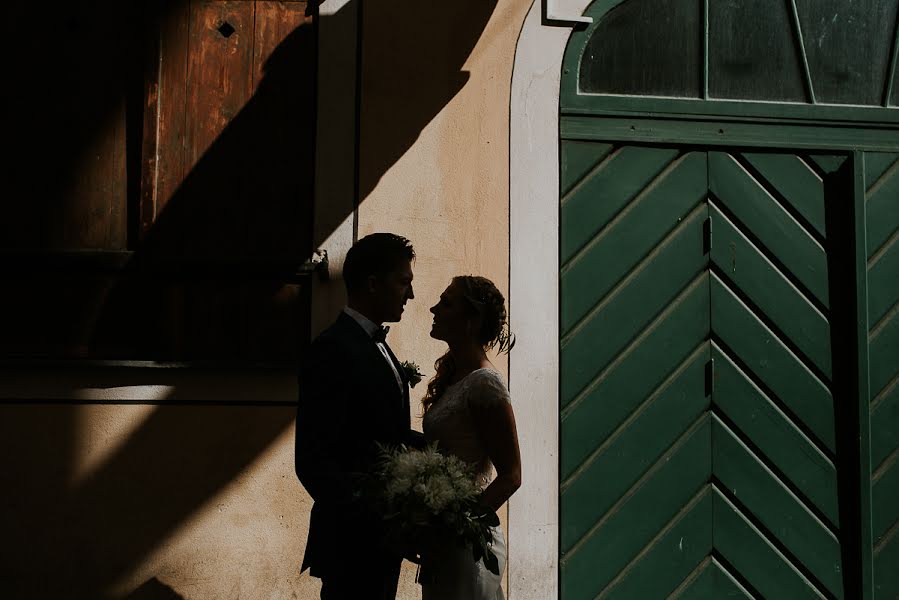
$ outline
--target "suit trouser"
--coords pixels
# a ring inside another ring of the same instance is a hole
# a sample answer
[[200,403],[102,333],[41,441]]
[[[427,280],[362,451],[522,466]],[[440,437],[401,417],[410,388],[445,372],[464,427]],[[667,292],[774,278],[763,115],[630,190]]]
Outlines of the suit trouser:
[[321,575],[322,585],[320,595],[321,600],[395,600],[402,559],[398,559],[387,564],[375,557],[372,561],[380,563],[375,565],[347,565],[346,571],[337,575]]

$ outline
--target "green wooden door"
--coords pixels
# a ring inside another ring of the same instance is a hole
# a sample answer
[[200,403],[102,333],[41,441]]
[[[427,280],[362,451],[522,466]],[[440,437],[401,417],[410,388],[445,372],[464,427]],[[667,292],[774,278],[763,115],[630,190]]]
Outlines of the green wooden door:
[[585,12],[594,22],[571,33],[562,67],[560,94],[561,181],[560,362],[560,577],[562,598],[794,598],[899,599],[899,97],[899,6],[894,0],[763,2],[594,0]]
[[[561,269],[561,484],[560,495],[561,589],[563,598],[796,598],[843,597],[837,472],[837,427],[834,402],[830,315],[833,253],[846,250],[827,238],[835,223],[826,201],[853,193],[840,171],[846,156],[619,144],[566,140],[562,142]],[[896,393],[877,405],[896,412]],[[898,296],[894,277],[884,295]],[[884,542],[884,553],[897,549]],[[892,512],[882,522],[894,523]]]

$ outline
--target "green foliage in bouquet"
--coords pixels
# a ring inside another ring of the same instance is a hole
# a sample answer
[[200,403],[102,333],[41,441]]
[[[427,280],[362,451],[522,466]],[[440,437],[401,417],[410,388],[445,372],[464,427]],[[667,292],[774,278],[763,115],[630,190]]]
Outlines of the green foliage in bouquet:
[[393,449],[382,448],[381,458],[374,479],[374,495],[379,503],[390,534],[397,542],[423,545],[433,540],[450,539],[461,545],[470,547],[475,561],[483,559],[486,567],[495,574],[499,574],[498,560],[490,548],[492,541],[490,528],[499,525],[499,519],[494,511],[480,503],[481,490],[471,467],[457,457],[442,454],[432,445],[423,450],[409,449],[403,446]]

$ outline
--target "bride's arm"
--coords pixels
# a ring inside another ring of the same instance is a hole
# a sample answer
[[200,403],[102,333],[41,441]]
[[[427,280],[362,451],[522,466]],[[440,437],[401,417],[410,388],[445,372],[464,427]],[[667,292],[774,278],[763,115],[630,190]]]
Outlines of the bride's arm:
[[485,504],[496,512],[521,485],[521,461],[514,415],[511,404],[506,400],[499,402],[475,403],[471,406],[473,419],[478,436],[484,443],[487,453],[497,472],[497,476],[484,491],[482,499]]

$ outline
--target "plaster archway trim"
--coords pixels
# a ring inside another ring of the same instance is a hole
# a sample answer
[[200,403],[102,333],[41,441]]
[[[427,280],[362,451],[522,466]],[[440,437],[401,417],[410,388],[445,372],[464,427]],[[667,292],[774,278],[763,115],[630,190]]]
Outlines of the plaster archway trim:
[[[559,596],[559,318],[559,98],[562,61],[572,28],[544,24],[542,2],[534,2],[525,20],[516,49],[512,79],[510,111],[510,321],[519,341],[510,359],[510,390],[515,403],[525,476],[522,488],[510,501],[509,528],[510,532],[509,589],[511,600],[556,600]],[[567,0],[567,14],[582,14],[591,0]]]

